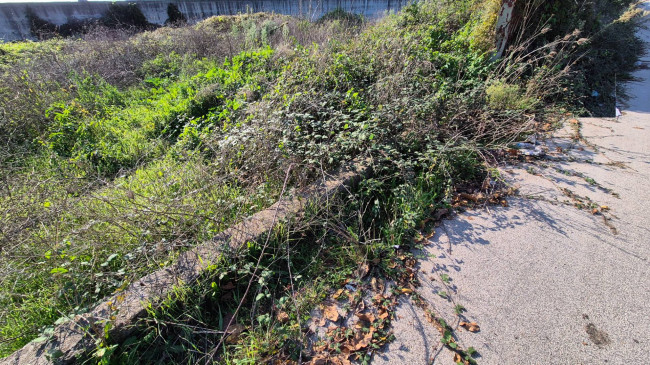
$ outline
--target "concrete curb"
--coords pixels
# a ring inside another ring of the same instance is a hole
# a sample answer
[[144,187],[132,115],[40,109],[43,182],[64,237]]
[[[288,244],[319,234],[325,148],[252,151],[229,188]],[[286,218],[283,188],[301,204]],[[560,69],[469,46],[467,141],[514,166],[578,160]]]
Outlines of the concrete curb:
[[270,207],[225,230],[210,241],[202,244],[180,255],[179,259],[172,265],[145,276],[129,285],[126,289],[117,292],[87,313],[75,316],[71,320],[56,327],[50,340],[36,343],[32,342],[0,361],[2,365],[18,365],[65,364],[74,362],[80,355],[95,348],[95,339],[103,337],[106,332],[112,340],[121,341],[133,333],[135,320],[145,315],[147,303],[155,303],[168,296],[176,285],[195,282],[203,271],[220,256],[224,246],[236,250],[250,242],[262,238],[279,221],[300,214],[308,201],[321,201],[342,192],[355,185],[370,173],[369,163],[357,162],[316,183],[298,196],[281,199]]

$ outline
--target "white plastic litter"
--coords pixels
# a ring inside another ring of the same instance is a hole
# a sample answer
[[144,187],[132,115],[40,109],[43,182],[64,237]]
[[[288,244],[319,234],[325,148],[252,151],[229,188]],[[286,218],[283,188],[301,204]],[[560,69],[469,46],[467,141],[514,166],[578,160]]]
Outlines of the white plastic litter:
[[514,145],[515,148],[518,149],[520,154],[525,156],[540,157],[544,156],[545,152],[542,146],[536,145],[532,143],[523,142],[519,142]]

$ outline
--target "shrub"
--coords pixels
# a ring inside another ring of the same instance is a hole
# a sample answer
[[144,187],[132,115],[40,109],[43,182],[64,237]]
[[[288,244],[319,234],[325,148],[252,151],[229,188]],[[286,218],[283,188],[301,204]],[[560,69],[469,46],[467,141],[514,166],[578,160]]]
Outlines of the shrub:
[[499,81],[494,81],[486,88],[486,94],[489,107],[490,107],[496,110],[533,110],[537,103],[533,97],[526,96],[520,85],[512,85]]
[[177,5],[173,3],[169,3],[167,7],[167,12],[168,18],[165,22],[165,25],[179,26],[183,25],[187,23],[187,19],[185,15],[180,11]]
[[344,23],[347,25],[361,25],[364,20],[361,15],[345,11],[345,10],[339,7],[325,14],[318,19],[316,23],[324,23],[336,20]]
[[151,23],[149,23],[137,4],[133,3],[122,4],[116,3],[111,3],[105,14],[101,17],[101,22],[104,26],[116,28],[133,28],[146,29],[154,27]]

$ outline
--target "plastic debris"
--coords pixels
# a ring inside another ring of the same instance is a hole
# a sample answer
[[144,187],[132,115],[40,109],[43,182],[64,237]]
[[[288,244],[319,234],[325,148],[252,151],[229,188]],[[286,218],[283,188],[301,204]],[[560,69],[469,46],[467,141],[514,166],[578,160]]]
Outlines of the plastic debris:
[[526,156],[539,157],[545,156],[545,152],[542,146],[536,145],[532,143],[524,142],[519,142],[513,146],[518,150],[519,154]]
[[343,287],[351,292],[356,292],[356,288],[353,286],[349,284],[347,284]]

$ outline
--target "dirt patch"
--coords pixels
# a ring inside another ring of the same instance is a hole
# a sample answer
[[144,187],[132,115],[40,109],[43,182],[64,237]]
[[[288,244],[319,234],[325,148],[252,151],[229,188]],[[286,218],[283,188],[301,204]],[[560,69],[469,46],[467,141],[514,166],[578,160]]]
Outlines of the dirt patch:
[[605,332],[597,329],[593,323],[589,323],[585,326],[585,330],[589,336],[591,342],[598,346],[604,346],[610,343],[609,335]]

